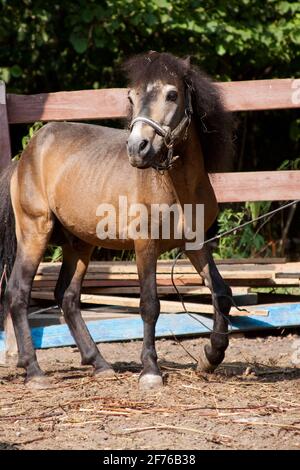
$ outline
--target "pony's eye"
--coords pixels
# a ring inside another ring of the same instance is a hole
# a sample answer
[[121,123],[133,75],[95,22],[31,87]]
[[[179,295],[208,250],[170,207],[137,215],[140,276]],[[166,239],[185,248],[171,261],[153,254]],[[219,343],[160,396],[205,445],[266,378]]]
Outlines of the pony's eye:
[[168,92],[166,96],[166,101],[170,101],[175,102],[177,100],[178,96],[178,95],[177,91],[173,90],[172,90]]
[[133,101],[130,95],[128,95],[128,99],[131,105],[133,105]]

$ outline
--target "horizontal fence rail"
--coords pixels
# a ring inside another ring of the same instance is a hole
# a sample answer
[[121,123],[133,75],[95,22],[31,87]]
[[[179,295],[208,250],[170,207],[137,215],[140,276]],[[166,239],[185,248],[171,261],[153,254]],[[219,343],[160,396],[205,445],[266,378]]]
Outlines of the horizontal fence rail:
[[23,95],[7,94],[7,105],[8,119],[10,124],[23,123],[30,123],[36,121],[86,120],[122,118],[126,117],[128,101],[126,89],[103,89],[99,90],[87,90],[64,92],[30,95]]
[[[128,89],[115,89],[87,90],[30,95],[7,94],[7,106],[8,120],[10,124],[23,123],[28,123],[36,121],[109,119],[126,117],[128,102],[127,97]],[[275,79],[269,80],[226,82],[217,84],[221,89],[226,107],[230,111],[247,111],[296,108],[300,106],[300,79]]]
[[[9,124],[30,123],[37,121],[89,120],[114,119],[126,117],[128,110],[127,89],[113,89],[87,90],[28,95],[5,94],[5,84],[0,82],[0,168],[10,162]],[[300,171],[265,171],[267,172],[221,173],[210,174],[210,178],[219,202],[230,202],[286,200],[300,199]],[[300,79],[274,79],[268,80],[217,83],[217,86],[221,89],[225,105],[229,111],[250,111],[300,108]]]
[[222,91],[225,104],[228,110],[233,112],[238,111],[253,111],[264,110],[281,109],[300,108],[300,79],[272,79],[270,80],[244,81],[230,82],[226,82],[218,84]]
[[280,201],[300,199],[300,171],[294,170],[292,171],[270,171],[248,172],[216,173],[210,175],[210,179],[214,189],[218,203],[228,202],[263,201]]

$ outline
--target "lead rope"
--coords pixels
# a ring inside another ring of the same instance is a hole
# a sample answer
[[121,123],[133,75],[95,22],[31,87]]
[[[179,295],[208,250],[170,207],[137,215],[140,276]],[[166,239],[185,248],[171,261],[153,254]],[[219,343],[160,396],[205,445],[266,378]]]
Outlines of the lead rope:
[[[224,314],[218,310],[218,313],[221,314],[230,327],[230,331],[224,333],[216,331],[210,328],[197,317],[187,310],[184,301],[182,294],[179,291],[175,283],[174,278],[174,270],[177,262],[183,253],[181,249],[174,259],[172,264],[171,273],[171,278],[172,284],[183,307],[185,313],[199,323],[211,333],[216,333],[222,335],[229,335],[233,331],[233,326],[228,316]],[[294,200],[262,215],[256,218],[246,222],[233,228],[204,241],[202,245],[203,246],[211,242],[219,239],[225,236],[235,232],[250,224],[266,218],[266,217],[270,217],[290,206],[298,204],[300,200]],[[229,299],[234,307],[240,311],[250,312],[247,309],[238,307],[233,297],[227,295],[223,295],[219,297],[224,297]],[[173,187],[175,195],[178,200],[177,192],[175,190],[174,185]]]

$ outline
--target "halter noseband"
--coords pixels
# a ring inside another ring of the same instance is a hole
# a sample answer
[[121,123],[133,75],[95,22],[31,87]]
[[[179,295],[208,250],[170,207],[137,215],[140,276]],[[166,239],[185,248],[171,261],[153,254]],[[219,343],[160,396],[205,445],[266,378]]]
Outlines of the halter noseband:
[[193,114],[191,95],[191,86],[186,83],[185,94],[185,107],[184,116],[176,127],[172,131],[169,126],[164,126],[153,120],[147,117],[139,116],[133,119],[130,125],[130,132],[136,122],[142,122],[151,126],[155,131],[159,135],[164,138],[164,143],[168,150],[167,158],[160,164],[153,166],[156,170],[162,171],[170,169],[174,163],[180,156],[173,156],[174,146],[179,139],[183,131],[185,131],[183,138],[184,141],[187,137],[187,133],[191,120],[192,112]]

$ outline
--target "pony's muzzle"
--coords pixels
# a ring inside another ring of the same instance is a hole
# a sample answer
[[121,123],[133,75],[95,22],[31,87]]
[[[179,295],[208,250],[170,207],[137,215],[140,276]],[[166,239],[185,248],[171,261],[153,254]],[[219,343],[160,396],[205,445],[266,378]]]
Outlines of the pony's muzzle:
[[127,151],[129,159],[131,165],[135,167],[141,168],[150,167],[151,147],[151,143],[149,139],[143,138],[138,138],[131,135],[127,142]]

